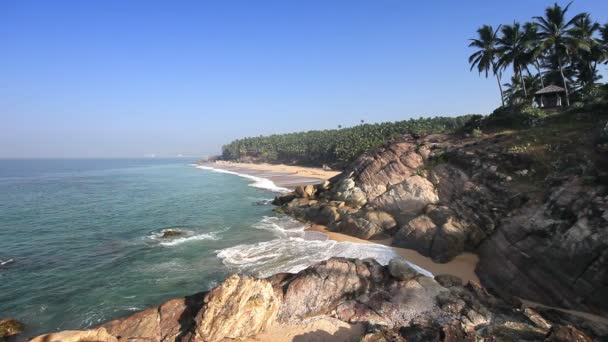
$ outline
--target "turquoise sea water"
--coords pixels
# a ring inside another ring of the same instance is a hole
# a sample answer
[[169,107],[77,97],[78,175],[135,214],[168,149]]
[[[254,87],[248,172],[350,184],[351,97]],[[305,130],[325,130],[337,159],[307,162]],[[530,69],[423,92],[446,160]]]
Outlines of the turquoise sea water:
[[[177,159],[101,160],[0,160],[0,288],[0,316],[17,318],[26,324],[28,336],[51,331],[89,327],[160,303],[168,299],[208,290],[231,273],[239,272],[265,276],[281,271],[297,271],[313,263],[335,255],[354,257],[373,257],[385,264],[394,254],[387,247],[327,241],[321,234],[304,233],[302,224],[274,213],[269,202],[276,194],[267,189],[277,189],[270,181],[259,181],[213,170],[197,168],[190,164],[193,160]],[[185,235],[172,239],[160,238],[164,229],[178,229]]]

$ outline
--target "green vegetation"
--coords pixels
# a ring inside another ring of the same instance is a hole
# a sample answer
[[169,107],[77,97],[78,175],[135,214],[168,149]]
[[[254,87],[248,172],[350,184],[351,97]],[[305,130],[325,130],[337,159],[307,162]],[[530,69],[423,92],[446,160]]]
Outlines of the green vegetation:
[[353,160],[368,149],[380,146],[385,142],[400,135],[409,134],[448,133],[460,130],[473,116],[466,115],[457,117],[442,117],[411,119],[404,121],[373,124],[363,124],[348,128],[284,134],[239,139],[223,146],[221,158],[225,160],[259,161],[320,166],[326,164],[339,167]]
[[[599,80],[598,65],[608,62],[608,23],[603,25],[593,21],[589,13],[581,13],[568,18],[569,4],[563,8],[557,4],[546,8],[544,16],[535,16],[533,20],[522,25],[518,22],[508,25],[501,25],[495,29],[490,25],[485,25],[477,30],[478,37],[470,40],[469,46],[477,50],[468,58],[472,69],[477,68],[478,72],[488,77],[490,71],[496,76],[503,106],[526,103],[531,104],[531,100],[535,92],[549,84],[559,85],[565,89],[565,103],[569,106],[573,93],[578,98],[590,88],[595,87],[595,82]],[[512,78],[510,83],[501,84],[502,71],[512,68]],[[531,67],[536,72],[530,72]]]

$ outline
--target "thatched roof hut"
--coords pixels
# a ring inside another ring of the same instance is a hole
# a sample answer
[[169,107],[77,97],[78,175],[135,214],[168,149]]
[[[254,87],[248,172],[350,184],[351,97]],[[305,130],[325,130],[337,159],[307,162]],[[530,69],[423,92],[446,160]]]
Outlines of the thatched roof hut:
[[566,93],[566,91],[564,88],[554,85],[548,85],[535,93],[535,99],[538,103],[540,107],[553,107],[562,106],[562,95]]

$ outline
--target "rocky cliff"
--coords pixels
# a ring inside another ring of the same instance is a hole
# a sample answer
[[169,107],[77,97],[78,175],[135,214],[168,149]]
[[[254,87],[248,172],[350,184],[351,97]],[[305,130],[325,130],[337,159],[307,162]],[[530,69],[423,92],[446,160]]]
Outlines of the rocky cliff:
[[333,230],[366,239],[393,237],[393,245],[413,249],[439,262],[446,262],[464,251],[476,252],[480,257],[477,273],[485,287],[505,296],[513,295],[555,306],[608,315],[608,189],[606,185],[608,156],[597,144],[597,118],[578,115],[575,123],[558,121],[540,127],[519,131],[496,132],[475,138],[453,135],[403,136],[361,156],[342,174],[320,186],[297,189],[293,194],[275,199],[281,210],[303,220],[325,225]]
[[[252,337],[269,328],[287,329],[304,321],[327,318],[363,327],[356,336],[349,335],[348,341],[539,341],[589,341],[607,336],[608,328],[599,324],[580,320],[547,310],[536,311],[522,306],[518,301],[507,302],[491,295],[476,284],[463,284],[457,277],[442,275],[430,278],[417,273],[401,259],[393,259],[388,266],[382,266],[373,260],[361,260],[333,258],[295,274],[279,274],[263,279],[233,275],[209,292],[173,300],[122,319],[112,321],[90,330],[52,333],[34,338],[33,342],[76,341],[110,342],[123,341],[203,341],[208,342],[238,340]],[[338,335],[327,335],[311,332],[293,338],[298,341],[339,341]]]

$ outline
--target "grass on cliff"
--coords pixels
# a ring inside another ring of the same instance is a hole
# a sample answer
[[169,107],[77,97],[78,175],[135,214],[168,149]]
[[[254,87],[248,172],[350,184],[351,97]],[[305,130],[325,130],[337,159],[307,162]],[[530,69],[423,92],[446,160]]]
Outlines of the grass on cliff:
[[[477,122],[479,129],[483,132],[476,142],[480,148],[487,148],[489,144],[495,145],[490,148],[510,157],[511,163],[507,168],[514,172],[514,177],[525,178],[534,181],[546,181],[549,175],[555,176],[580,175],[588,182],[608,184],[608,178],[604,170],[608,170],[608,114],[608,104],[592,104],[594,105],[557,112],[529,113],[503,110]],[[528,121],[515,123],[505,120],[504,116],[511,118],[524,118]]]

